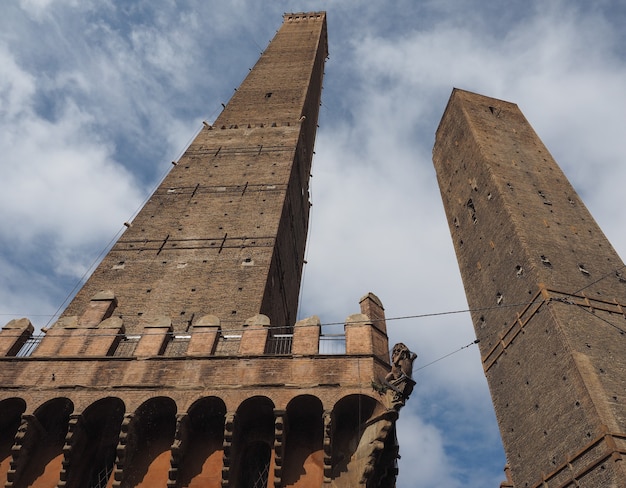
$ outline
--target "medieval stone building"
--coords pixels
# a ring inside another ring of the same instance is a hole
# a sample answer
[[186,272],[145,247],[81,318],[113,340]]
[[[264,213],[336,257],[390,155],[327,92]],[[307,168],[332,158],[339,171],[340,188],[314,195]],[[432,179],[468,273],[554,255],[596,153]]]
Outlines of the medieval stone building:
[[359,312],[347,318],[341,352],[328,353],[318,317],[295,322],[310,207],[308,186],[327,49],[325,13],[286,14],[282,27],[216,121],[206,125],[57,321],[37,341],[28,318],[10,321],[0,331],[0,483],[7,487],[292,487],[390,487],[395,486],[397,449],[394,423],[413,382],[407,377],[413,356],[399,346],[391,369],[383,306],[372,293],[361,298]]
[[454,89],[437,132],[433,156],[441,192],[473,320],[507,458],[509,479],[503,486],[528,487],[580,487],[607,488],[626,487],[626,268],[564,175],[515,104]]

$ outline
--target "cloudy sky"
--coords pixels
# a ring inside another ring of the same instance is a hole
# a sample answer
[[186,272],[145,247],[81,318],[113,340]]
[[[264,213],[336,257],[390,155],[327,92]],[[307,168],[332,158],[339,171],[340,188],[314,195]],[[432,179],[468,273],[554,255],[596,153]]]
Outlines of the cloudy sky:
[[[337,322],[358,311],[358,299],[369,290],[379,295],[390,318],[465,310],[467,306],[431,162],[434,134],[453,86],[517,103],[558,161],[619,253],[625,257],[626,159],[626,7],[622,0],[521,0],[495,1],[475,0],[313,1],[203,0],[3,0],[0,24],[0,311],[2,322],[25,315],[40,327],[49,321],[112,239],[116,237],[199,130],[202,121],[215,118],[281,24],[283,11],[327,10],[330,48],[312,179],[313,212],[301,308],[302,317],[317,313],[325,323]],[[498,487],[505,461],[476,345],[431,364],[475,340],[469,313],[389,321],[391,341],[403,341],[419,354],[415,375],[418,385],[400,421],[401,458],[399,488]]]

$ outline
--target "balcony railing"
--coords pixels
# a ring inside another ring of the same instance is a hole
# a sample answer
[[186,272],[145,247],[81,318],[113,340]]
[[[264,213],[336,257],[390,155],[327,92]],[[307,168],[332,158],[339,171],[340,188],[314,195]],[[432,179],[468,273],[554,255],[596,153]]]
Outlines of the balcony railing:
[[42,340],[45,334],[37,334],[39,335],[34,335],[28,338],[17,353],[15,357],[29,357],[39,344]]
[[268,337],[265,348],[265,354],[284,355],[291,354],[291,350],[293,339],[293,334],[275,334]]
[[326,335],[321,335],[319,339],[319,354],[330,355],[341,355],[346,354],[346,343],[345,334],[328,334]]

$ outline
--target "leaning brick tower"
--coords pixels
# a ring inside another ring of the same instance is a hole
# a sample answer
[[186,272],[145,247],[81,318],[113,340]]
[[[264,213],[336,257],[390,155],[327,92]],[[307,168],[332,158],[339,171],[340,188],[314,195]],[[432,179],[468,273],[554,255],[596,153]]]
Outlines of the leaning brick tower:
[[[0,481],[7,487],[238,487],[390,487],[395,486],[397,449],[394,423],[413,383],[407,376],[413,356],[403,347],[396,348],[391,369],[383,306],[377,297],[369,292],[360,300],[360,311],[346,320],[343,350],[328,352],[317,316],[295,322],[310,207],[308,187],[327,47],[325,13],[286,14],[282,27],[216,121],[205,126],[54,325],[38,341],[28,318],[12,320],[0,331]],[[27,347],[39,342],[31,353]]]
[[437,132],[433,158],[441,192],[473,320],[507,458],[509,479],[501,486],[528,487],[626,487],[626,268],[544,145],[515,104],[454,89]]

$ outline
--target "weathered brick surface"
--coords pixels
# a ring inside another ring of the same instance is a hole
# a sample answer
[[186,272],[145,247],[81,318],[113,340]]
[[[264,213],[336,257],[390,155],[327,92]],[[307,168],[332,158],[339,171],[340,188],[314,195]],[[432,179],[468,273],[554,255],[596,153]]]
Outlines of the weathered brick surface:
[[[626,345],[623,334],[623,312],[618,304],[626,305],[626,284],[619,274],[624,265],[564,175],[515,104],[454,89],[438,130],[433,158],[457,256],[476,331],[514,486],[565,486],[565,480],[578,479],[578,486],[626,486],[624,463],[600,462],[607,454],[621,459],[625,449],[612,447],[626,432]],[[581,472],[593,465],[584,477]]]
[[171,320],[167,317],[161,317],[144,326],[143,332],[135,350],[135,355],[139,357],[146,356],[154,356],[163,354],[168,341],[171,337],[172,327]]
[[[0,386],[3,399],[26,395],[27,413],[32,413],[48,399],[61,396],[71,399],[76,411],[82,411],[99,398],[114,396],[123,399],[128,413],[134,411],[146,400],[157,395],[164,395],[174,399],[180,411],[184,411],[199,398],[213,396],[222,398],[230,411],[235,411],[240,403],[249,397],[259,394],[272,399],[277,408],[285,408],[290,399],[303,394],[310,394],[321,399],[325,409],[331,410],[339,399],[354,393],[370,396],[382,402],[383,398],[371,389],[371,379],[384,376],[389,366],[366,356],[306,356],[295,358],[291,356],[268,356],[193,358],[168,358],[155,356],[146,359],[134,358],[70,358],[53,360],[32,358],[22,360],[1,358]],[[14,391],[17,384],[26,391]]]
[[263,315],[258,315],[246,321],[239,346],[239,355],[260,355],[264,354],[268,335],[268,331],[271,324],[268,317]]
[[92,328],[84,331],[88,336],[83,355],[88,356],[103,356],[112,355],[121,337],[124,333],[123,321],[117,317],[112,317],[100,323],[97,328]]
[[362,297],[359,303],[361,309],[361,313],[369,317],[372,325],[385,335],[387,333],[384,309],[382,303],[378,297],[372,293],[369,293]]
[[218,318],[214,316],[205,316],[198,321],[193,327],[191,331],[191,336],[186,353],[188,355],[212,355],[215,350],[219,336],[220,328],[220,323]]
[[345,328],[346,340],[346,354],[369,354],[373,353],[383,361],[386,361],[389,355],[389,349],[387,336],[378,327],[374,326],[372,321],[366,314],[352,314],[347,320]]
[[300,321],[295,324],[293,339],[292,352],[294,355],[315,354],[319,353],[319,343],[321,332],[321,325],[319,317],[315,316]]

